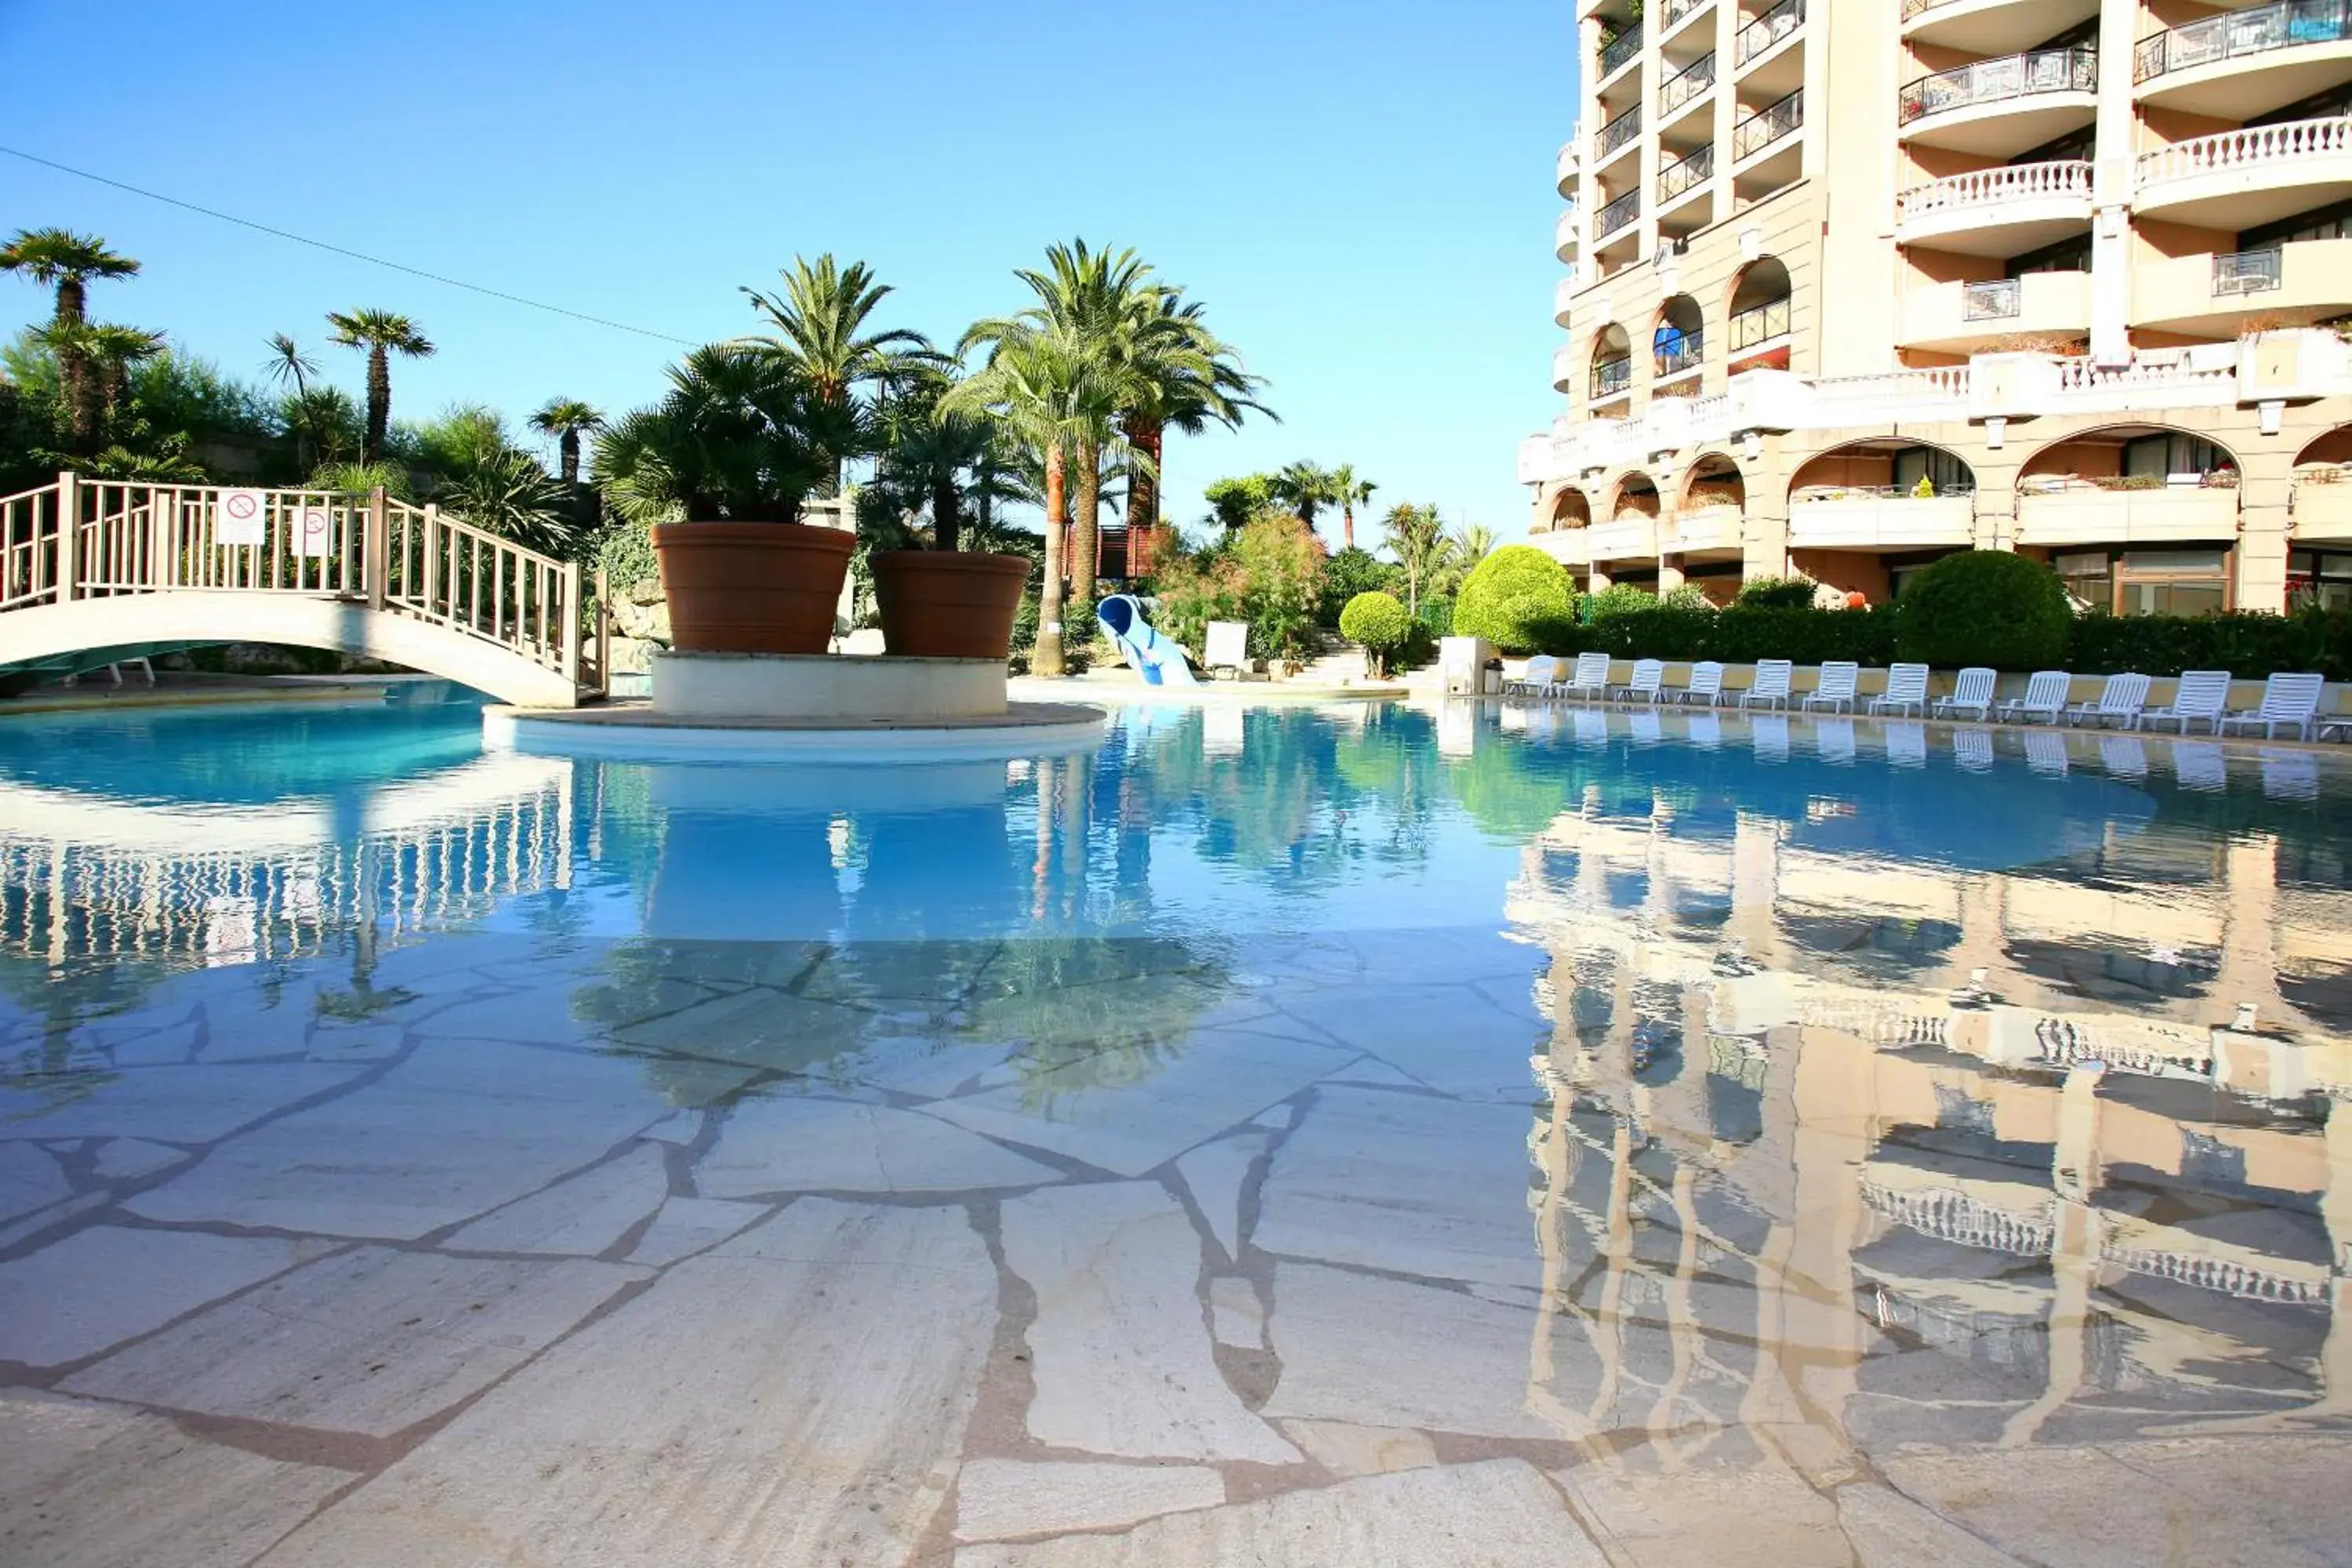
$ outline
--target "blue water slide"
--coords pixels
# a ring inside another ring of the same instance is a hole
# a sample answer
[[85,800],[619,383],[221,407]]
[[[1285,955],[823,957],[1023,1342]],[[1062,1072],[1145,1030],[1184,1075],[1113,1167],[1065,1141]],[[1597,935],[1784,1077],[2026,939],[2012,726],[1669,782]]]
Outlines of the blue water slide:
[[1143,604],[1132,595],[1120,595],[1105,599],[1097,605],[1097,622],[1118,647],[1128,662],[1148,685],[1190,686],[1198,684],[1182,648],[1150,626],[1145,619]]

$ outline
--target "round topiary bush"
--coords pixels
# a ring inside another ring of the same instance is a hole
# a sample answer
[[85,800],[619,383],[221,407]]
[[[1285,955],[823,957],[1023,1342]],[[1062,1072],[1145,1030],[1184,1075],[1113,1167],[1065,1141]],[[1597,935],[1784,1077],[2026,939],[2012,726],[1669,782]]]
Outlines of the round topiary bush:
[[1507,652],[1522,653],[1537,648],[1545,626],[1567,619],[1574,608],[1574,591],[1568,571],[1558,562],[1532,546],[1513,545],[1496,550],[1472,571],[1460,588],[1454,610],[1453,635],[1483,637]]
[[1898,657],[1946,668],[1981,665],[2009,671],[2027,671],[2058,665],[2064,658],[2074,614],[2062,582],[2047,566],[2009,551],[1969,551],[1948,556],[1920,573],[1906,587],[1898,604]]
[[1340,614],[1339,626],[1341,636],[1366,647],[1374,673],[1384,673],[1389,654],[1404,645],[1413,631],[1414,622],[1403,605],[1388,593],[1375,590],[1358,594],[1349,599]]

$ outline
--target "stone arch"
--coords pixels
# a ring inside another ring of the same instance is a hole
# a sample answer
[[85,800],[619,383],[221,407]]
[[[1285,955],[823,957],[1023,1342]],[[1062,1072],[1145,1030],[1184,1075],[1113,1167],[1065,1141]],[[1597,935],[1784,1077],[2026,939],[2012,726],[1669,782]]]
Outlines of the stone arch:
[[1654,356],[1655,373],[1661,377],[1686,374],[1698,365],[1705,340],[1704,316],[1697,300],[1686,293],[1672,295],[1660,304],[1652,327],[1650,349]]
[[1656,519],[1662,509],[1662,498],[1656,480],[1643,469],[1630,469],[1620,475],[1610,489],[1609,520],[1631,515]]
[[1589,361],[1588,396],[1596,401],[1622,395],[1630,390],[1632,342],[1623,323],[1611,321],[1595,331]]
[[[1810,490],[1864,489],[1914,484],[1909,469],[1917,466],[1940,494],[1972,493],[1977,484],[1973,467],[1959,454],[1939,445],[1898,437],[1873,437],[1844,443],[1815,455],[1798,468],[1790,480],[1789,498],[1793,503]],[[1914,453],[1933,455],[1915,463],[1907,455]]]
[[1690,464],[1681,486],[1676,506],[1683,510],[1715,505],[1730,504],[1745,508],[1747,498],[1746,478],[1737,460],[1728,453],[1718,449],[1700,453]]
[[2210,435],[2171,425],[2143,421],[2118,421],[2068,432],[2047,440],[2024,459],[2017,472],[2020,489],[2048,488],[2057,481],[2076,479],[2095,482],[2137,477],[2162,481],[2176,472],[2243,472],[2236,452]]
[[[1741,356],[1752,356],[1760,363],[1773,363],[1782,355],[1790,331],[1793,285],[1787,266],[1777,256],[1764,255],[1742,268],[1733,277],[1724,300],[1727,324],[1724,338],[1726,355],[1737,362]],[[1765,344],[1781,343],[1780,349],[1768,349]]]
[[2352,424],[2346,424],[2325,432],[2305,445],[2298,454],[2294,466],[2298,468],[2314,464],[2352,464]]
[[1549,516],[1549,527],[1553,531],[1583,528],[1593,521],[1590,498],[1580,486],[1570,485],[1564,487],[1553,497]]

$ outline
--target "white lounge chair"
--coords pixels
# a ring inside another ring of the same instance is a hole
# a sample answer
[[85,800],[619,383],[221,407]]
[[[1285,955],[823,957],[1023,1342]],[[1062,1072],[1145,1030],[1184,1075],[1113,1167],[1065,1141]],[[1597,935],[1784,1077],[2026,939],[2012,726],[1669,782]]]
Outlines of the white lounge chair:
[[2293,728],[2301,739],[2309,740],[2316,721],[2316,710],[2325,678],[2318,673],[2273,673],[2266,680],[2263,702],[2258,708],[2228,714],[2218,721],[2221,733],[2234,728],[2261,729],[2265,738],[2274,738],[2282,728]]
[[1721,700],[1724,666],[1718,661],[1698,661],[1692,666],[1687,684],[1680,689],[1667,689],[1666,694],[1679,703],[1698,702],[1712,708]]
[[1553,687],[1554,693],[1562,696],[1580,696],[1590,700],[1605,698],[1611,660],[1605,653],[1587,652],[1579,655],[1573,671]]
[[2058,723],[2066,707],[2074,679],[2070,671],[2044,670],[2032,673],[2024,696],[1998,703],[1995,714],[2003,722],[2031,723],[2039,722]]
[[2225,793],[2228,787],[2226,756],[2221,747],[2214,742],[2183,741],[2173,743],[2171,760],[2177,782],[2182,788],[2208,793]]
[[1702,750],[1715,750],[1720,747],[1722,739],[1720,719],[1714,711],[1690,717],[1688,729],[1689,739],[1693,745]]
[[1786,761],[1790,752],[1790,721],[1785,715],[1777,713],[1758,714],[1750,722],[1751,750],[1759,759]]
[[1202,668],[1213,681],[1217,670],[1229,669],[1237,680],[1249,671],[1252,664],[1247,651],[1249,625],[1245,623],[1210,622],[1205,629]]
[[1816,689],[1801,700],[1801,710],[1811,710],[1818,707],[1851,712],[1854,706],[1859,667],[1852,661],[1831,661],[1820,665]]
[[1815,721],[1815,742],[1817,753],[1823,762],[1843,765],[1852,763],[1855,756],[1855,731],[1852,718],[1824,718]]
[[1932,703],[1931,712],[1933,717],[1947,718],[1970,712],[1979,722],[1989,721],[1994,703],[1994,693],[1998,679],[1997,671],[1986,667],[1969,667],[1958,671],[1953,693]]
[[2063,716],[2071,724],[2091,723],[2103,729],[2112,721],[2119,721],[2124,729],[2137,729],[2146,707],[2151,681],[2147,675],[2137,673],[2122,673],[2108,676],[2099,697],[2095,702],[2073,704]]
[[2295,800],[2316,799],[2319,785],[2317,758],[2308,752],[2264,749],[2262,753],[2261,769],[2264,795],[2275,798]]
[[1885,693],[1870,701],[1867,710],[1874,715],[1893,711],[1925,715],[1927,708],[1927,685],[1929,672],[1927,665],[1916,663],[1898,663],[1890,667]]
[[1962,770],[1972,772],[1988,772],[1993,767],[1995,760],[1993,739],[1990,731],[1972,729],[1953,731],[1952,742],[1956,762]]
[[1752,685],[1738,694],[1738,706],[1743,710],[1755,706],[1769,708],[1787,708],[1790,700],[1791,661],[1785,659],[1769,659],[1758,662]]
[[2203,720],[2218,735],[2232,677],[2227,670],[2191,670],[2181,673],[2173,703],[2147,710],[2142,714],[2143,724],[2152,726],[2170,721],[2185,736],[2193,723]]
[[2135,735],[2111,734],[2102,736],[2099,742],[2102,764],[2110,776],[2120,779],[2141,780],[2147,778],[2148,766],[2145,742]]
[[2070,764],[2066,738],[2054,731],[2040,731],[2022,737],[2029,768],[2035,773],[2063,777],[2069,772]]
[[1576,738],[1580,745],[1589,749],[1603,748],[1607,745],[1610,734],[1610,716],[1603,710],[1589,707],[1578,710],[1574,716]]
[[1662,721],[1658,710],[1654,707],[1629,715],[1631,739],[1635,746],[1643,748],[1655,746],[1663,742]]
[[1614,700],[1630,702],[1640,701],[1654,705],[1661,700],[1664,676],[1664,662],[1655,658],[1643,658],[1636,661],[1633,669],[1631,682],[1615,689],[1612,695]]
[[1905,767],[1925,767],[1927,760],[1927,731],[1923,722],[1895,721],[1885,725],[1885,743],[1890,764]]
[[1505,682],[1504,689],[1507,695],[1539,696],[1547,694],[1549,688],[1558,679],[1559,661],[1550,656],[1539,655],[1531,658],[1519,677]]

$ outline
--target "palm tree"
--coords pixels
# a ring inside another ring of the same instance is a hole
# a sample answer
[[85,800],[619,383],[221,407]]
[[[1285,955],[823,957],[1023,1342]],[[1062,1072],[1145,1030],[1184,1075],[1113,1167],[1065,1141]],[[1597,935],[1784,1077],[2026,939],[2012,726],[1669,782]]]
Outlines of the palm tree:
[[1248,411],[1279,418],[1255,398],[1264,381],[1243,371],[1233,350],[1206,328],[1199,303],[1182,303],[1180,289],[1162,288],[1150,303],[1147,325],[1157,323],[1152,331],[1136,332],[1138,381],[1133,405],[1122,415],[1122,430],[1129,445],[1148,460],[1148,466],[1131,469],[1128,489],[1130,572],[1158,530],[1161,512],[1160,470],[1168,429],[1197,436],[1213,423],[1235,429]]
[[289,407],[303,416],[299,423],[290,419],[296,436],[296,461],[298,468],[308,471],[310,460],[303,451],[303,437],[310,436],[314,452],[323,449],[310,418],[313,412],[309,378],[319,371],[316,362],[305,354],[291,335],[279,331],[268,340],[272,354],[261,364],[262,373],[281,388],[290,384],[294,391]]
[[556,438],[559,445],[561,482],[569,487],[579,484],[582,435],[599,432],[605,426],[603,413],[583,400],[559,398],[551,400],[529,418],[531,428]]
[[1378,487],[1373,483],[1358,479],[1351,464],[1342,464],[1330,472],[1334,501],[1343,509],[1343,548],[1353,550],[1354,546],[1354,510],[1359,504],[1368,504]]
[[[828,252],[811,262],[797,257],[790,268],[779,270],[783,286],[779,293],[765,293],[742,286],[755,310],[776,329],[772,334],[750,340],[789,361],[824,400],[845,407],[862,384],[897,383],[923,365],[938,363],[940,356],[922,334],[904,329],[868,332],[867,321],[893,289],[878,281],[862,260],[842,268]],[[835,455],[833,479],[835,491],[840,488],[844,454]]]
[[927,509],[932,520],[932,548],[947,552],[960,549],[963,531],[964,475],[997,462],[998,432],[992,418],[941,406],[956,383],[945,373],[932,372],[918,378],[896,395],[885,399],[878,410],[878,455],[872,493],[898,518]]
[[1407,575],[1408,609],[1418,615],[1418,598],[1423,585],[1441,570],[1451,547],[1444,535],[1438,511],[1434,506],[1400,505],[1391,510],[1384,521],[1385,543]]
[[90,279],[125,279],[140,272],[139,261],[110,251],[100,236],[75,234],[58,227],[36,230],[20,229],[0,251],[0,270],[24,274],[39,285],[55,288],[55,321],[79,324],[86,320],[86,285]]
[[1321,508],[1337,500],[1334,475],[1311,462],[1300,461],[1289,464],[1272,478],[1271,489],[1273,497],[1312,528]]
[[66,396],[69,442],[77,454],[90,455],[101,445],[106,426],[129,400],[131,368],[164,353],[163,335],[125,326],[73,321],[55,321],[37,334],[38,340],[56,355],[62,369],[69,363],[76,368],[68,383],[61,374]]
[[414,359],[428,356],[436,351],[409,317],[381,310],[362,310],[346,313],[330,313],[327,319],[332,330],[331,341],[341,346],[366,349],[366,425],[361,460],[368,465],[379,462],[383,458],[391,406],[389,357],[394,352]]

